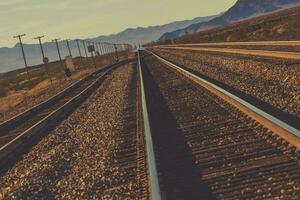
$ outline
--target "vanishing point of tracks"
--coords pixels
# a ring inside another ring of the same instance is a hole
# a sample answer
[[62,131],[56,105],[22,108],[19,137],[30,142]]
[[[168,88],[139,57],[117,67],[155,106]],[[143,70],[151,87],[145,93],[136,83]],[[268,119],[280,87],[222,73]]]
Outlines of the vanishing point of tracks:
[[142,60],[142,64],[149,115],[153,138],[161,191],[161,194],[169,199],[266,199],[270,198],[287,199],[300,199],[300,155],[296,148],[269,130],[217,96],[196,84],[189,79],[171,69],[152,55],[147,55]]

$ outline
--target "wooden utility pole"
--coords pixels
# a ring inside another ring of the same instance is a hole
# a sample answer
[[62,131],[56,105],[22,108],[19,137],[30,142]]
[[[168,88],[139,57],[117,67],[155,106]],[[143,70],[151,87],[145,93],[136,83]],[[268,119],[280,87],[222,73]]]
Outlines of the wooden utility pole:
[[14,38],[18,38],[19,40],[19,41],[21,48],[22,53],[25,66],[26,71],[27,73],[28,81],[30,81],[30,79],[28,67],[27,63],[24,49],[22,41],[22,37],[27,36],[24,34],[20,35],[19,35],[12,37]]
[[61,39],[55,39],[52,41],[56,43],[56,46],[59,58],[62,68],[64,68],[62,59],[60,51],[58,41]]
[[82,56],[79,42],[81,40],[77,39],[76,40],[77,46],[79,55],[80,57],[81,62],[82,60]]
[[70,56],[72,57],[72,54],[69,43],[69,39],[66,39],[67,47],[68,47],[69,55]]
[[119,62],[119,58],[117,45],[115,43],[114,45],[116,57],[116,62]]
[[103,43],[103,49],[104,55],[107,54],[107,44],[105,43]]
[[88,56],[86,46],[85,40],[82,40],[82,42],[83,44],[86,57],[87,60],[88,58]]
[[45,65],[46,73],[48,77],[49,78],[50,78],[51,84],[52,86],[53,80],[52,82],[52,78],[49,73],[48,67],[48,63],[49,61],[47,57],[45,57],[45,56],[42,43],[41,40],[41,39],[45,37],[44,36],[40,36],[33,38],[39,41],[39,43],[42,55],[42,60]]
[[103,48],[102,43],[99,43],[100,51],[101,51],[101,55],[104,55],[104,51]]
[[98,53],[99,57],[100,55],[100,51],[99,44],[100,43],[96,42],[95,43]]
[[91,55],[93,62],[95,69],[96,67],[96,63],[95,58],[93,53],[95,50],[94,42],[88,41],[88,47],[89,51],[91,54]]

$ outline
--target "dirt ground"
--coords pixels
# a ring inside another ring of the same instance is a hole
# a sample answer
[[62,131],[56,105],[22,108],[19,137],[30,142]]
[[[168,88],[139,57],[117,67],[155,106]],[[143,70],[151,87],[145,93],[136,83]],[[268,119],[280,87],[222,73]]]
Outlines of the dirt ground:
[[[93,69],[85,69],[77,72],[72,75],[72,79],[68,79],[63,75],[58,76],[52,79],[52,87],[50,79],[47,79],[41,82],[34,87],[29,90],[15,91],[10,91],[6,97],[0,98],[0,122],[6,120],[14,115],[19,113],[49,98],[59,92],[63,89],[82,78],[93,71]],[[25,103],[31,99],[35,99],[35,102]],[[51,87],[51,91],[48,91],[50,87]]]

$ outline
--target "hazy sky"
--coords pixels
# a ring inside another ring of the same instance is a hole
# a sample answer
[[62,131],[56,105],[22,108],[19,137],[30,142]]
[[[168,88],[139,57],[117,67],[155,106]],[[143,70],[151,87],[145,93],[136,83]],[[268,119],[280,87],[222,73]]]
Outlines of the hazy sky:
[[234,4],[237,0],[0,0],[0,46],[11,46],[15,44],[16,40],[12,38],[13,34],[26,33],[27,35],[23,42],[30,43],[36,43],[31,39],[37,35],[47,35],[46,40],[50,40],[56,37],[73,39],[93,37],[105,34],[116,33],[130,27],[157,25],[168,23],[177,20],[191,19],[195,17],[212,15],[226,10]]

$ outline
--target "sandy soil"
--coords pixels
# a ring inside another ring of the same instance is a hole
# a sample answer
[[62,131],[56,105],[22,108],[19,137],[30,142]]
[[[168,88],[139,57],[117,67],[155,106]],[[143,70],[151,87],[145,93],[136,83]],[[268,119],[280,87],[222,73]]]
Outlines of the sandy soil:
[[53,84],[51,87],[51,82],[49,78],[41,82],[33,88],[27,91],[11,91],[6,97],[0,98],[0,123],[38,104],[44,101],[53,96],[81,78],[92,72],[92,69],[85,70],[79,71],[73,74],[72,79],[67,79],[63,76],[58,76],[53,79]]

